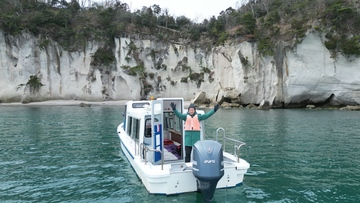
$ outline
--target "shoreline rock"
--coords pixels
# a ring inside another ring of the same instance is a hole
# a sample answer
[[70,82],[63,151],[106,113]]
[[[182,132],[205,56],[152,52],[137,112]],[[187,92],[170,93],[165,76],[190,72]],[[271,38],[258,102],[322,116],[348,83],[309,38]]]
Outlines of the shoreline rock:
[[89,101],[73,100],[49,100],[47,101],[34,102],[26,103],[17,102],[11,103],[0,103],[0,106],[95,106],[100,105],[113,106],[118,106],[125,105],[128,100],[110,101],[93,102]]

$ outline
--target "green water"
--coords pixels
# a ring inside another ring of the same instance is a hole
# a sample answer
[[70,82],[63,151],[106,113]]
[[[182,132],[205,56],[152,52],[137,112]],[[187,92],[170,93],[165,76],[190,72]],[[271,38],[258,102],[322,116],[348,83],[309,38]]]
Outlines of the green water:
[[[75,106],[47,106],[41,107],[19,106],[0,106],[0,202],[167,202],[202,202],[200,193],[192,193],[170,196],[148,194],[122,153],[116,131],[116,127],[122,119],[121,113],[124,108],[113,106],[95,106],[83,108]],[[242,150],[242,157],[252,165],[245,177],[243,184],[235,188],[216,190],[214,202],[330,202],[360,202],[360,152],[359,148],[360,138],[360,112],[332,110],[278,110],[262,111],[242,109],[220,109],[217,113],[206,121],[207,137],[215,137],[216,127],[224,127],[227,135],[241,140],[247,143]]]

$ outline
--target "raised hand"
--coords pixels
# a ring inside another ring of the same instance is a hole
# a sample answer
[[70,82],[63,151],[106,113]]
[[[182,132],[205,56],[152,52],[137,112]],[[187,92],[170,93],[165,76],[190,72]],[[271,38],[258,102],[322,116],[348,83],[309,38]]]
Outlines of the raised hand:
[[214,107],[214,111],[216,112],[219,108],[219,104],[216,104]]
[[173,101],[170,105],[173,110],[177,109],[176,108],[176,104],[174,104]]

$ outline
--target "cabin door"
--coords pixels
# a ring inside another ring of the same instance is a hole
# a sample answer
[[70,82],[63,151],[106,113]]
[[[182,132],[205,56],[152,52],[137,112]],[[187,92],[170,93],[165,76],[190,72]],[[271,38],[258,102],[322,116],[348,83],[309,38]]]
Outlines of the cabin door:
[[157,100],[153,100],[152,102],[151,100],[151,124],[152,128],[153,136],[152,135],[154,146],[153,144],[154,150],[158,150],[154,153],[154,163],[161,161],[161,156],[163,149],[163,126],[162,101]]

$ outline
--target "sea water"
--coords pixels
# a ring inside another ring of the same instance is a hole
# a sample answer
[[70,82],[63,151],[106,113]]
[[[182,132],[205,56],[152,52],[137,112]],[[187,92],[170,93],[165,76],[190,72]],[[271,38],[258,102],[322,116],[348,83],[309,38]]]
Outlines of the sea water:
[[[67,106],[0,106],[0,202],[161,202],[202,202],[201,195],[196,192],[170,196],[149,194],[122,153],[116,130],[117,126],[123,119],[121,114],[125,109],[121,106],[93,106],[89,107]],[[226,136],[243,141],[247,144],[241,148],[241,157],[249,162],[251,166],[244,178],[243,184],[234,188],[216,190],[213,202],[287,202],[325,202],[360,202],[360,149],[360,112],[352,111],[293,109],[275,109],[264,111],[245,109],[222,109],[205,121],[207,138],[216,139],[216,128],[224,127]]]

